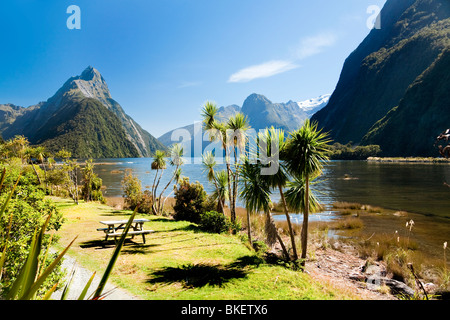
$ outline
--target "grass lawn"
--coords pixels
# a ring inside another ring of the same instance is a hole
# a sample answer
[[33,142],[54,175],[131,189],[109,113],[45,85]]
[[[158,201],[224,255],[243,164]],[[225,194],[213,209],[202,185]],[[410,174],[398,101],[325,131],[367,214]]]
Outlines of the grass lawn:
[[[305,299],[323,300],[330,299],[357,299],[358,297],[334,288],[329,284],[315,282],[306,274],[294,271],[279,265],[274,265],[266,263],[247,247],[240,237],[226,234],[212,234],[199,231],[194,224],[182,221],[175,221],[169,218],[148,215],[142,216],[152,221],[145,223],[144,228],[156,231],[148,236],[144,245],[141,236],[136,236],[134,240],[127,241],[115,265],[110,281],[143,299],[154,300],[267,300],[271,299],[280,300]],[[60,237],[57,249],[62,250],[74,237],[78,236],[69,253],[80,265],[102,275],[114,249],[114,240],[104,242],[104,233],[95,229],[103,227],[98,221],[106,220],[129,219],[130,211],[118,210],[102,204],[81,202],[77,206],[69,199],[52,198],[66,219],[62,227],[57,233]]]

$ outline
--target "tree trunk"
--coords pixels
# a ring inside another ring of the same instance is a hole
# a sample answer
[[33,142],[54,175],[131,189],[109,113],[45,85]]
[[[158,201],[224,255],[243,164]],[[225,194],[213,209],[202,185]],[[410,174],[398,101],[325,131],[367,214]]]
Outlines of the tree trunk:
[[279,242],[282,248],[283,254],[288,262],[289,258],[289,254],[280,235],[279,234],[274,221],[272,215],[270,211],[269,211],[267,212],[266,213],[266,231],[267,241],[270,246],[274,244],[277,240]]
[[281,185],[279,185],[279,190],[281,198],[283,204],[286,217],[289,229],[290,236],[291,240],[291,243],[293,251],[294,260],[298,260],[298,256],[295,242],[295,238],[293,230],[292,225],[288,211],[287,205]]
[[[250,213],[250,209],[249,211],[247,207],[247,225],[248,239],[251,247],[253,248],[253,243],[251,233],[251,228]],[[246,186],[246,183],[245,184]]]
[[230,211],[230,216],[231,222],[233,222],[234,223],[236,219],[235,212],[235,211],[232,204],[232,194],[231,177],[232,173],[229,162],[227,162],[227,173],[228,185],[229,193]]
[[38,179],[39,185],[43,184],[42,183],[38,173],[36,169],[37,168],[35,168],[33,163],[31,163],[31,165]]
[[253,248],[253,243],[251,233],[251,227],[250,216],[250,212],[247,208],[247,229],[249,242],[251,247]]
[[305,267],[306,261],[307,247],[308,229],[309,207],[309,179],[308,175],[306,175],[305,184],[305,205],[303,217],[303,222],[301,236],[302,245],[301,264],[302,267]]
[[163,213],[164,203],[166,201],[162,202],[162,197],[164,193],[175,178],[176,176],[176,174],[179,168],[179,166],[177,166],[172,177],[169,182],[162,191],[159,198],[158,208],[158,212]]
[[217,182],[215,177],[213,177],[213,181],[216,189],[217,190],[218,198],[218,211],[225,215],[224,206],[224,200],[219,192],[219,190]]

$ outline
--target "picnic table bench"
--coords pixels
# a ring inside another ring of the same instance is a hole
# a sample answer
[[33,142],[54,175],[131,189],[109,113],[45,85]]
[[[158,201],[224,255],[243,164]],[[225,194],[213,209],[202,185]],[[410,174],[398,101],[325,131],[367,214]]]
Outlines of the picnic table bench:
[[[98,228],[97,231],[102,231],[106,234],[105,241],[107,241],[109,237],[113,237],[117,242],[117,237],[121,237],[123,233],[121,230],[125,229],[125,226],[128,222],[128,220],[115,220],[111,221],[100,221],[100,223],[108,226],[104,228]],[[154,232],[153,230],[143,230],[143,223],[151,221],[147,219],[134,219],[128,232],[127,231],[127,235],[132,236],[133,239],[135,235],[142,235],[143,241],[145,244],[145,235]]]

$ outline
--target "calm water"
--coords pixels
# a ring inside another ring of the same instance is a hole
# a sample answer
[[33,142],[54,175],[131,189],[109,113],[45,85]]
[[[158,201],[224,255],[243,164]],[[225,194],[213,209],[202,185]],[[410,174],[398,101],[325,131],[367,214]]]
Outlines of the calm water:
[[[406,220],[413,219],[416,224],[413,232],[417,240],[430,245],[430,250],[442,253],[442,242],[450,240],[450,188],[444,185],[444,181],[450,184],[450,164],[386,163],[375,163],[363,161],[331,161],[325,168],[321,181],[313,186],[317,196],[323,204],[331,204],[337,201],[356,202],[401,211],[412,212],[406,217],[390,217],[365,221],[367,232],[380,232],[393,233],[397,230],[404,232]],[[153,185],[154,173],[150,168],[151,159],[140,158],[136,159],[104,159],[98,160],[95,169],[107,187],[104,196],[122,196],[121,182],[125,169],[132,169],[133,173],[139,177],[144,188]],[[213,185],[207,181],[202,164],[183,164],[182,175],[189,178],[191,182],[199,181],[208,193],[213,190]],[[336,214],[330,210],[322,213],[311,216],[311,220],[328,220],[337,218]],[[169,167],[164,174],[160,185],[164,186],[168,181],[173,169]],[[292,219],[296,222],[301,222],[301,215],[293,214]],[[275,192],[272,197],[273,201],[279,201],[279,195]],[[283,220],[285,215],[276,215],[276,219]],[[218,169],[225,169],[225,165],[218,165]],[[171,191],[169,186],[166,196]]]
[[[395,163],[375,163],[363,161],[331,161],[325,168],[321,182],[313,186],[320,200],[325,204],[330,204],[336,201],[343,201],[356,202],[400,210],[411,211],[427,215],[434,215],[450,219],[450,188],[444,186],[444,182],[450,183],[450,164],[417,164]],[[143,158],[135,159],[105,159],[97,160],[95,170],[103,180],[103,184],[107,187],[105,196],[122,196],[121,182],[125,169],[130,169],[141,179],[143,187],[150,187],[153,183],[155,172],[150,169],[151,160]],[[191,182],[199,181],[208,193],[213,191],[213,185],[207,181],[202,164],[185,164],[182,168],[182,175],[189,178]],[[167,183],[173,170],[169,167],[164,173],[160,185]],[[278,201],[278,194],[274,193],[273,200]],[[225,165],[218,165],[218,170],[225,169]]]

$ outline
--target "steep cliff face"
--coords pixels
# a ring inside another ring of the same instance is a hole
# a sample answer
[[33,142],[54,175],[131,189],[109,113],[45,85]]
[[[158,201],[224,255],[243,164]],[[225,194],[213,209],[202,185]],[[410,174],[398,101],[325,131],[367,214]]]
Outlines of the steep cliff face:
[[[388,113],[392,116],[391,110],[397,107],[413,85],[420,85],[419,79],[423,79],[423,75],[439,60],[450,45],[449,37],[450,0],[388,0],[381,13],[381,29],[372,31],[356,50],[347,58],[335,91],[332,95],[327,106],[312,117],[337,141],[343,143],[349,142],[369,144],[376,142],[380,144],[385,155],[393,154],[396,150],[400,150],[400,144],[403,140],[412,139],[408,132],[401,133],[395,145],[388,135],[380,135],[385,126],[377,122],[385,118]],[[429,136],[437,135],[443,128],[437,127],[425,137],[417,137],[416,143],[422,144],[429,140]],[[433,110],[439,115],[444,115],[445,109]],[[421,101],[429,106],[430,101]],[[373,138],[376,131],[378,138]]]
[[364,144],[376,144],[383,145],[386,154],[393,156],[438,156],[437,149],[433,146],[435,139],[441,132],[450,127],[450,49],[443,52],[436,60],[408,89],[398,107],[393,108],[389,113],[374,125],[366,136],[362,140]]

